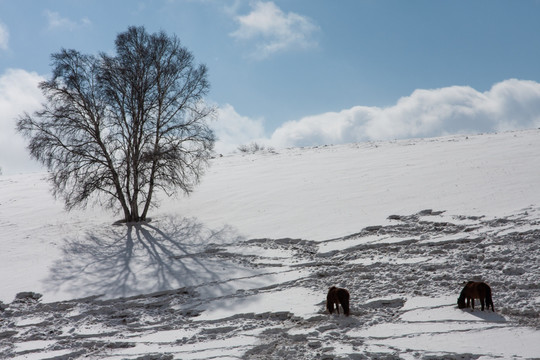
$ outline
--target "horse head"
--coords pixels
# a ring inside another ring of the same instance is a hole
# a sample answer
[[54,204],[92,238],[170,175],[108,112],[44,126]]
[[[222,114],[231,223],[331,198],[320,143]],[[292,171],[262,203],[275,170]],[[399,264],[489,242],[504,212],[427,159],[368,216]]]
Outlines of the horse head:
[[458,308],[461,309],[465,308],[466,306],[466,301],[465,296],[460,296],[457,301]]

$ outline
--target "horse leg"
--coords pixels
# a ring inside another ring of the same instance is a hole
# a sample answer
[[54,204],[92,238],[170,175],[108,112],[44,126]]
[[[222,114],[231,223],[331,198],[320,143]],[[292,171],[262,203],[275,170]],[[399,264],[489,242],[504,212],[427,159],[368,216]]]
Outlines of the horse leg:
[[339,302],[336,302],[336,309],[338,316],[340,314],[339,307]]
[[471,298],[471,307],[473,311],[474,309],[475,299],[473,298]]
[[481,310],[484,311],[485,303],[484,298],[480,298],[481,306]]

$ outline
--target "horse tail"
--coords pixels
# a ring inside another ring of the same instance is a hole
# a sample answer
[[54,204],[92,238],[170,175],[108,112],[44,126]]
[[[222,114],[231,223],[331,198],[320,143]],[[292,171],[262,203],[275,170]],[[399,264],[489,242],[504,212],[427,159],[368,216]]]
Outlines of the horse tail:
[[349,316],[350,312],[349,301],[348,297],[347,299],[343,299],[343,301],[341,302],[342,308],[343,306],[344,314],[347,316]]
[[346,316],[349,316],[350,312],[349,301],[350,296],[349,292],[345,289],[339,289],[337,294],[340,303]]
[[495,311],[494,308],[492,297],[491,287],[487,286],[486,297],[486,305],[489,310],[489,306],[491,305],[492,311]]

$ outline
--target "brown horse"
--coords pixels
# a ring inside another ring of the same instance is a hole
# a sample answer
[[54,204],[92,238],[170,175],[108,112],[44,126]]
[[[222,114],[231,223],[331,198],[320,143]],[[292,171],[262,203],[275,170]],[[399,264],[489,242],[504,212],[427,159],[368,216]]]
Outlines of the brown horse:
[[469,281],[462,290],[457,303],[460,309],[471,307],[474,311],[474,299],[480,299],[481,306],[481,310],[484,311],[484,307],[486,304],[488,311],[490,306],[493,312],[494,309],[490,287],[486,283],[482,282],[477,282]]
[[326,306],[330,314],[332,314],[334,310],[334,303],[338,315],[339,313],[339,304],[341,304],[343,311],[346,316],[349,316],[350,311],[349,306],[349,301],[350,295],[347,289],[342,288],[338,288],[334,286],[329,288],[327,297]]

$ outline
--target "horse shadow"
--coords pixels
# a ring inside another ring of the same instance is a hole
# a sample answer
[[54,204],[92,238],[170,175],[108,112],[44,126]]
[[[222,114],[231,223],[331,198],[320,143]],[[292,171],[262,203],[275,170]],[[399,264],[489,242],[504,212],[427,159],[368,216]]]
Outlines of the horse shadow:
[[471,315],[472,315],[486,322],[500,323],[504,323],[507,322],[506,318],[500,314],[496,312],[494,312],[490,310],[482,311],[479,309],[475,309],[473,310],[469,308],[464,308],[459,310],[464,311]]
[[101,294],[106,298],[125,297],[186,287],[205,288],[206,296],[218,296],[236,291],[231,283],[230,279],[243,274],[250,274],[250,270],[241,265],[232,258],[220,256],[219,247],[244,240],[235,230],[228,226],[215,230],[208,228],[195,219],[168,216],[148,223],[116,224],[86,232],[81,236],[64,239],[61,257],[55,261],[45,281],[52,292],[60,292],[71,297],[80,297]]

